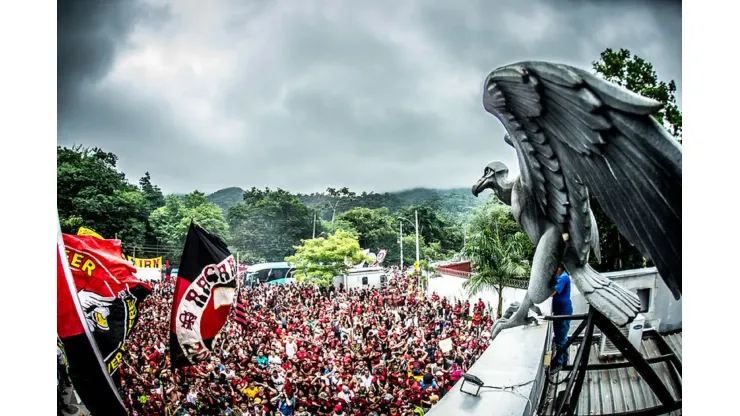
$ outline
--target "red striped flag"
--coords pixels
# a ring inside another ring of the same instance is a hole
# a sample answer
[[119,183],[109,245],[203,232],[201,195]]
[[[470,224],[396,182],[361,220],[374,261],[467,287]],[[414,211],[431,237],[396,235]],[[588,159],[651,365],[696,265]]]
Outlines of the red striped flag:
[[247,315],[247,309],[245,304],[241,303],[237,303],[235,309],[235,321],[245,328],[248,326]]

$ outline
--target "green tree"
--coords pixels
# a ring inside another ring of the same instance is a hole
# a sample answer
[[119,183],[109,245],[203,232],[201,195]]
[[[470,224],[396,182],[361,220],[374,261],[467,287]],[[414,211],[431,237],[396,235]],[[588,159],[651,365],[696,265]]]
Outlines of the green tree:
[[499,230],[488,228],[471,236],[462,251],[465,256],[470,259],[474,268],[474,273],[468,280],[463,283],[463,288],[468,292],[469,296],[474,296],[486,289],[494,290],[498,295],[498,317],[503,314],[503,288],[511,284],[515,280],[528,278],[529,265],[524,256],[525,245],[529,240],[525,234],[520,232],[509,236],[505,240]]
[[348,273],[350,268],[349,264],[357,264],[365,260],[370,262],[370,258],[363,254],[356,236],[343,230],[339,230],[327,238],[323,237],[303,240],[301,245],[295,247],[296,251],[295,255],[286,258],[285,262],[295,263],[295,275],[298,282],[305,282],[326,287],[332,283],[334,277]]
[[207,196],[209,202],[216,204],[223,209],[224,213],[228,212],[228,208],[233,205],[243,200],[244,190],[238,187],[227,187],[219,190]]
[[239,257],[239,261],[242,263],[251,264],[255,264],[268,263],[267,259],[250,251],[240,250],[235,250],[235,252],[238,252]]
[[337,219],[350,223],[359,235],[360,246],[364,248],[372,248],[371,234],[379,229],[390,228],[390,223],[391,219],[388,210],[384,208],[378,209],[372,209],[361,207],[342,212]]
[[391,216],[387,208],[372,209],[361,207],[346,211],[339,215],[337,221],[346,221],[357,231],[359,238],[360,246],[365,249],[369,249],[376,254],[379,249],[384,249],[388,250],[383,264],[395,264],[400,260],[400,256],[398,244],[399,232],[395,218]]
[[[502,203],[496,198],[495,194],[491,193],[483,204],[474,207],[468,215],[464,225],[467,235],[471,236],[482,232],[486,229],[493,226],[497,231],[502,239],[506,240],[515,234],[521,232],[521,228],[512,215],[510,207]],[[528,239],[522,242],[524,258],[533,258],[535,247]]]
[[200,226],[212,233],[226,240],[230,237],[228,227],[220,207],[210,203],[204,198],[199,198],[204,194],[198,191],[186,195],[183,199],[170,195],[165,200],[165,205],[155,210],[150,217],[150,223],[159,241],[164,243],[171,247],[183,247],[191,219],[195,220]]
[[223,212],[219,206],[208,202],[189,208],[186,202],[185,207],[186,216],[180,222],[177,231],[178,235],[183,235],[182,242],[187,234],[191,218],[203,228],[211,233],[219,236],[225,241],[230,240],[230,235],[227,222],[225,220]]
[[205,194],[205,193],[196,190],[184,196],[183,199],[184,206],[189,209],[192,209],[209,203]]
[[[232,237],[231,242],[234,247],[240,250],[244,250],[271,261],[278,261],[294,253],[294,246],[299,245],[301,240],[311,238],[313,233],[313,218],[314,212],[299,200],[297,196],[281,189],[273,190],[266,188],[262,190],[253,188],[244,192],[243,201],[229,208],[227,218]],[[321,231],[317,226],[317,235]]]
[[336,215],[337,211],[341,206],[345,205],[350,202],[356,198],[356,193],[351,191],[346,187],[338,189],[330,187],[326,191],[329,197],[327,204],[332,214],[331,217],[331,222],[334,222]]
[[438,242],[428,243],[424,249],[423,255],[426,259],[434,261],[441,260],[444,256],[441,247],[441,243]]
[[[414,264],[416,260],[416,239],[415,234],[404,234],[403,241],[403,250],[404,266],[410,266]],[[423,235],[419,235],[419,248],[420,260],[422,260],[426,249],[426,242]],[[387,264],[395,264],[395,262],[390,262]],[[400,257],[397,259],[400,260]]]
[[420,263],[420,269],[421,273],[420,277],[420,281],[424,290],[426,290],[428,286],[428,279],[431,277],[437,277],[442,275],[435,270],[433,266],[426,260],[422,260]]
[[181,240],[177,233],[177,229],[182,219],[186,217],[187,213],[181,198],[173,195],[168,195],[165,199],[165,205],[157,209],[150,215],[149,220],[155,234],[160,242],[169,246],[176,247],[182,247],[184,242],[184,235]]
[[[404,234],[409,233],[415,233],[415,227],[411,224],[415,224],[415,213],[418,213],[419,232],[426,243],[439,242],[444,253],[450,250],[457,250],[461,248],[463,244],[463,228],[461,223],[453,221],[445,217],[440,214],[437,206],[433,203],[424,203],[426,204],[413,205],[398,211],[396,217],[403,220],[403,224]],[[398,225],[398,220],[393,222]]]
[[319,218],[316,229],[316,237],[324,236],[325,237],[335,233],[340,230],[342,230],[353,234],[359,236],[359,234],[351,222],[344,220],[340,218],[336,218],[334,222],[326,221]]
[[76,233],[79,226],[83,226],[91,228],[106,238],[118,237],[127,246],[143,243],[147,229],[148,201],[138,188],[127,181],[125,175],[117,170],[117,155],[98,148],[85,148],[81,147],[69,148],[57,146],[57,207],[63,233]]
[[150,173],[146,172],[144,176],[139,181],[139,187],[147,202],[147,208],[149,214],[156,209],[165,205],[165,200],[161,189],[157,186],[152,184]]
[[[618,84],[634,92],[661,102],[664,107],[654,117],[665,126],[680,144],[682,140],[682,114],[676,103],[676,86],[673,80],[666,82],[659,80],[652,64],[633,54],[627,48],[616,51],[607,48],[600,56],[600,60],[593,62],[593,69],[605,79]],[[597,199],[592,196],[590,200],[592,210],[599,228],[601,256],[601,263],[596,263],[596,259],[592,255],[591,264],[596,270],[603,272],[644,267],[652,264],[620,233],[601,207]]]
[[656,100],[663,104],[664,108],[653,117],[663,124],[680,143],[682,138],[682,114],[676,103],[676,85],[674,80],[667,82],[659,80],[652,64],[637,55],[632,55],[628,49],[621,49],[617,52],[609,48],[602,52],[599,60],[592,63],[594,71],[606,79],[639,94]]
[[[139,187],[147,203],[146,210],[146,217],[148,219],[154,210],[165,205],[165,200],[160,188],[152,183],[150,173],[146,172],[144,176],[139,181]],[[147,219],[146,228],[145,244],[148,246],[153,246],[158,245],[159,242],[153,229],[149,221]],[[158,252],[154,254],[158,257]]]

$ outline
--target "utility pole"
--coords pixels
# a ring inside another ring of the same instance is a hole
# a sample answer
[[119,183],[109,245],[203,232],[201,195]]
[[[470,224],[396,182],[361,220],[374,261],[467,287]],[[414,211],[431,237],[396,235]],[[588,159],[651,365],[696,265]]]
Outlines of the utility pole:
[[403,275],[403,236],[402,227],[402,223],[399,219],[400,240],[399,238],[400,250],[400,266],[401,272]]
[[416,241],[416,261],[418,264],[420,260],[419,245],[419,226],[418,215],[418,211],[415,211],[415,221]]
[[316,223],[316,213],[314,213],[313,224],[313,232],[312,239],[315,239]]
[[418,215],[418,211],[415,210],[415,220],[416,242],[416,263],[419,268],[419,270],[417,270],[417,288],[419,288],[420,278],[420,265],[419,242],[419,228]]

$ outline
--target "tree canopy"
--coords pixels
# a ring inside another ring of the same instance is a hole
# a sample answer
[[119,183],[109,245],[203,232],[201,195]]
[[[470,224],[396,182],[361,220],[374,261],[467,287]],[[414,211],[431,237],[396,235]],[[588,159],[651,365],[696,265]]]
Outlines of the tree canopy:
[[314,212],[304,204],[300,202],[297,196],[281,189],[273,190],[266,188],[262,190],[253,187],[249,190],[244,192],[243,201],[229,208],[227,219],[231,235],[230,243],[238,249],[270,261],[282,261],[285,257],[293,254],[294,248],[301,240],[312,237]]
[[[478,202],[467,190],[441,191],[418,189],[393,193],[364,192],[358,195],[346,188],[329,188],[326,193],[308,195],[294,194],[281,189],[256,189],[227,188],[209,195],[197,190],[185,195],[164,195],[148,171],[139,179],[138,186],[129,183],[124,174],[118,171],[116,154],[97,149],[58,147],[58,206],[63,232],[75,233],[80,226],[92,228],[105,237],[122,239],[126,253],[141,256],[161,256],[176,264],[181,252],[185,234],[191,218],[210,231],[226,239],[232,251],[239,253],[242,260],[251,263],[282,260],[295,253],[295,246],[314,235],[314,214],[316,236],[327,238],[341,231],[356,237],[361,248],[374,251],[388,249],[385,264],[398,264],[400,260],[399,222],[403,223],[405,265],[415,262],[414,209],[419,211],[420,232],[420,254],[422,258],[438,260],[454,254],[462,245],[462,235],[457,214]],[[240,202],[234,203],[235,194],[239,195]],[[456,208],[456,201],[466,206]]]
[[191,219],[210,232],[219,236],[224,239],[229,239],[229,231],[221,208],[207,201],[204,194],[196,190],[181,199],[175,196],[168,196],[165,200],[165,205],[155,210],[150,217],[150,221],[155,234],[159,241],[169,246],[182,247],[190,224]]
[[[472,236],[484,232],[487,228],[491,228],[505,239],[521,231],[521,227],[517,224],[511,212],[510,207],[500,202],[493,193],[490,193],[485,203],[474,208],[467,217],[464,227],[468,236]],[[522,242],[522,246],[523,254],[525,258],[531,258],[534,254],[535,247],[528,239]]]
[[[594,71],[608,81],[614,82],[634,92],[661,102],[664,107],[655,116],[681,144],[682,138],[682,114],[676,103],[676,83],[672,80],[666,82],[659,79],[653,65],[637,55],[633,55],[628,49],[622,49],[615,51],[609,48],[602,52],[599,60],[592,63]],[[591,196],[591,207],[598,225],[600,237],[601,263],[597,263],[593,256],[590,264],[597,270],[604,272],[644,267],[650,264],[639,251],[620,233],[601,207],[597,199]]]
[[675,94],[677,90],[675,81],[671,80],[667,83],[659,79],[651,63],[623,48],[618,51],[608,48],[600,54],[599,60],[592,63],[594,71],[601,75],[605,79],[646,97],[654,99],[662,103],[664,107],[654,117],[664,125],[680,143],[682,138],[682,114],[677,105]]
[[329,197],[327,204],[332,214],[331,218],[331,222],[334,222],[336,215],[337,210],[341,205],[345,205],[353,200],[357,195],[355,192],[351,191],[346,187],[344,187],[337,189],[330,187],[325,191]]
[[89,148],[77,147],[73,148],[57,147],[57,207],[63,233],[76,233],[80,225],[90,228],[107,238],[119,238],[126,245],[143,244],[146,234],[149,209],[152,205],[145,194],[136,186],[129,183],[124,174],[118,171],[116,166],[118,158],[112,153],[106,152],[98,148]]
[[508,235],[503,234],[500,230],[487,227],[483,231],[473,234],[462,251],[464,255],[470,259],[473,264],[475,271],[471,277],[463,283],[463,287],[467,290],[470,296],[474,296],[481,291],[488,289],[496,291],[498,295],[498,316],[502,316],[503,288],[514,284],[515,280],[528,280],[529,270],[529,264],[524,251],[529,239],[524,233],[520,232]]
[[358,264],[364,260],[371,261],[371,259],[363,254],[356,235],[343,230],[339,230],[335,233],[330,235],[326,238],[322,237],[313,239],[303,240],[301,245],[297,246],[295,255],[286,258],[287,262],[295,263],[295,275],[298,282],[305,282],[328,287],[332,282],[334,277],[348,273],[352,264]]

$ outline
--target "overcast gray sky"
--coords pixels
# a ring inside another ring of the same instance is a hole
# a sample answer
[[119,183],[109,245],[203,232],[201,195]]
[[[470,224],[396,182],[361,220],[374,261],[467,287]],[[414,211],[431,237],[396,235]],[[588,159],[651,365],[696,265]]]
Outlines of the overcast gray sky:
[[354,190],[383,192],[420,186],[443,188],[472,186],[489,162],[500,159],[516,170],[515,152],[502,140],[503,128],[481,105],[482,80],[496,67],[522,60],[550,60],[588,68],[605,48],[627,48],[653,63],[660,78],[675,80],[681,93],[681,4],[675,1],[379,0],[370,1],[266,0],[179,0],[99,1],[58,1],[58,143],[97,146],[119,155],[119,167],[134,183],[146,170],[164,191],[182,193],[197,189],[210,192],[229,186],[281,187],[294,192],[322,191],[328,186],[347,186]]

